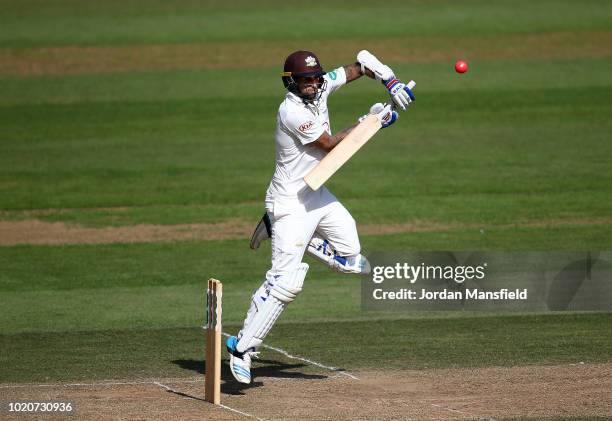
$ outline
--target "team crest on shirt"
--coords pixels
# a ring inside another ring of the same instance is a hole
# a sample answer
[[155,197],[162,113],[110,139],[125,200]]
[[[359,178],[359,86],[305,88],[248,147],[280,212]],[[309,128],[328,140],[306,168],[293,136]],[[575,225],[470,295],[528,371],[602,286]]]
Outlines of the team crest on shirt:
[[313,121],[308,121],[308,122],[301,124],[298,128],[299,131],[303,133],[304,133],[312,127],[314,123]]
[[317,63],[316,59],[312,56],[309,56],[305,58],[306,66],[311,67],[313,67],[317,65]]

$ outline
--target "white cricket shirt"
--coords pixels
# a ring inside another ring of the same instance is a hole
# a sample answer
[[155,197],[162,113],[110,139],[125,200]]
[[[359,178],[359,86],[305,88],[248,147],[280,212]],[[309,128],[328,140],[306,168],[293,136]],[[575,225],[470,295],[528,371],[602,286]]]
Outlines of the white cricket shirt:
[[324,131],[332,134],[327,105],[328,96],[346,83],[346,74],[344,68],[340,67],[324,75],[327,85],[319,100],[312,104],[306,104],[295,94],[288,92],[280,106],[277,115],[276,142],[276,168],[266,194],[266,202],[279,198],[297,197],[304,189],[310,189],[302,179],[326,154],[325,150],[309,144],[319,138]]

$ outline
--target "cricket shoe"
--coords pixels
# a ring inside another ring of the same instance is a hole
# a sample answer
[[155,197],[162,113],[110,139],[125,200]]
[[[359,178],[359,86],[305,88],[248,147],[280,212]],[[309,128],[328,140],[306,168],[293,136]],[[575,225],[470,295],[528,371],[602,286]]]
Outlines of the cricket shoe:
[[226,344],[227,350],[230,355],[230,368],[233,375],[236,380],[241,383],[247,384],[251,383],[252,376],[250,371],[252,358],[257,358],[259,353],[254,351],[254,348],[249,348],[253,351],[248,350],[244,353],[238,352],[236,348],[238,343],[238,337],[232,336],[228,338]]

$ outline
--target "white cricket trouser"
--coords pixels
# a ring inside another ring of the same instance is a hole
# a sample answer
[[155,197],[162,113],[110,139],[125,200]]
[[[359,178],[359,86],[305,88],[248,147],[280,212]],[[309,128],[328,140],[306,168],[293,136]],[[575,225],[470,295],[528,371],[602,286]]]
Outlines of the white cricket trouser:
[[[294,297],[289,301],[282,302],[270,296],[274,288],[279,289],[279,283],[284,281],[283,288],[291,287],[295,290],[296,286],[287,281],[296,277],[295,272],[299,270],[304,253],[315,231],[327,240],[339,256],[346,257],[360,255],[360,246],[355,221],[346,209],[327,188],[323,187],[316,191],[309,191],[298,198],[274,198],[266,202],[266,208],[272,224],[272,266],[266,275],[266,281],[255,291],[241,331],[237,348],[241,352],[257,347],[263,340],[283,310]],[[296,295],[301,288],[305,271],[303,272]]]
[[339,256],[351,256],[358,255],[361,249],[355,221],[347,210],[325,186],[316,191],[311,191],[297,198],[277,198],[266,202],[266,208],[272,223],[272,236],[271,240],[272,254],[272,266],[268,274],[273,275],[286,273],[295,269],[301,262],[307,246],[315,231],[328,240]]

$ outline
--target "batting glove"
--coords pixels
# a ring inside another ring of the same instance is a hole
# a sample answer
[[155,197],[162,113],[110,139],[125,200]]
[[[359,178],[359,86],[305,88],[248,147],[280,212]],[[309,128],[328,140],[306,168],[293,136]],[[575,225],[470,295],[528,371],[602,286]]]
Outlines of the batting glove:
[[375,103],[370,109],[369,113],[359,118],[359,122],[361,122],[369,115],[374,115],[378,118],[381,123],[382,128],[386,128],[393,124],[399,117],[398,113],[394,110],[393,105],[389,104]]
[[415,100],[414,94],[410,88],[405,84],[401,82],[393,76],[392,78],[383,82],[383,83],[389,92],[391,97],[393,101],[397,106],[403,110],[406,110],[410,103]]

